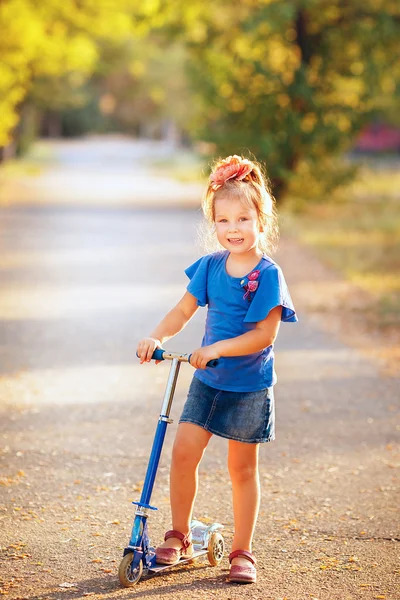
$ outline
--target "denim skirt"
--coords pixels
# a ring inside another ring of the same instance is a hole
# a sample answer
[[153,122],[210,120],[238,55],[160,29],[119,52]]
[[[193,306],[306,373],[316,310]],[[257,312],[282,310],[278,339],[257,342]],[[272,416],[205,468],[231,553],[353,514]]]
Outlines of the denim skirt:
[[193,377],[179,423],[193,423],[216,435],[237,441],[248,443],[260,443],[275,440],[275,411],[273,389],[272,387],[253,392],[239,392],[225,391],[213,388]]

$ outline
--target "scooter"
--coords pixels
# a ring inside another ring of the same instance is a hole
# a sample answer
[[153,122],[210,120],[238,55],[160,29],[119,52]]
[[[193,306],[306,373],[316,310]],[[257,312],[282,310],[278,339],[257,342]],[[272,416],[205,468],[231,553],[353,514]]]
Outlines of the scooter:
[[[167,425],[173,422],[169,417],[181,363],[190,361],[190,355],[169,352],[162,349],[156,349],[152,356],[153,360],[171,360],[172,362],[151,452],[140,500],[132,503],[137,506],[130,540],[128,546],[124,549],[123,558],[119,567],[119,579],[122,586],[130,587],[138,583],[143,575],[156,574],[168,569],[188,563],[202,556],[206,555],[211,566],[216,566],[220,564],[223,558],[225,549],[224,539],[219,530],[224,528],[221,524],[217,523],[206,525],[197,520],[191,521],[191,529],[194,552],[190,558],[182,559],[171,565],[165,565],[157,564],[155,550],[150,544],[147,521],[150,512],[158,509],[150,505],[150,501],[165,437]],[[206,366],[213,367],[217,366],[218,360],[211,360]]]

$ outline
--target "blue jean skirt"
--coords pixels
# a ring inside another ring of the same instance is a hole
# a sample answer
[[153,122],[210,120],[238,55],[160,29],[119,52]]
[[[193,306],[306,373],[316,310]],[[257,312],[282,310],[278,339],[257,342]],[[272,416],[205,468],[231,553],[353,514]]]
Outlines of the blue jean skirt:
[[254,392],[239,392],[225,391],[213,388],[205,384],[195,377],[193,377],[179,423],[193,423],[216,435],[237,441],[248,443],[257,443],[268,442],[275,439],[275,412],[273,387]]

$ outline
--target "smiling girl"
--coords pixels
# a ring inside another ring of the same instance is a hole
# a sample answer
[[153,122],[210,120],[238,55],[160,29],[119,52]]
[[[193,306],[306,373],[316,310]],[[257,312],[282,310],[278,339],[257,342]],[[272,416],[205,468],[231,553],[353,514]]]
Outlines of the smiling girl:
[[[208,307],[204,337],[201,346],[192,354],[191,363],[196,369],[179,423],[173,449],[170,478],[170,494],[173,528],[165,534],[165,543],[156,549],[157,563],[173,564],[183,557],[190,557],[193,552],[190,531],[190,525],[198,484],[198,467],[210,438],[214,434],[228,439],[228,465],[232,486],[235,532],[229,560],[231,564],[229,581],[247,583],[256,581],[256,560],[252,552],[252,541],[260,503],[260,489],[258,469],[259,444],[271,441],[275,438],[275,413],[273,387],[276,382],[273,347],[281,322],[296,322],[297,318],[281,269],[268,255],[272,250],[277,237],[277,229],[274,202],[258,164],[235,155],[218,162],[211,174],[203,205],[205,217],[214,229],[222,250],[205,255],[185,270],[190,280],[185,294],[148,337],[139,342],[137,350],[141,363],[149,361],[155,349],[182,330],[201,305]],[[217,368],[208,368],[206,364],[216,357],[219,361]]]

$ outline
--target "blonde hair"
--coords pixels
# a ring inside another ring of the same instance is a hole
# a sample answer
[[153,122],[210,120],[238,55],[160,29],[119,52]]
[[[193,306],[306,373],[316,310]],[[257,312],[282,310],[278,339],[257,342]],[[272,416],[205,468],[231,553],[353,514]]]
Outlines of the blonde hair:
[[275,206],[275,200],[271,193],[268,179],[263,173],[261,165],[255,161],[250,161],[236,154],[223,159],[218,159],[213,166],[210,177],[209,183],[202,202],[202,208],[206,221],[201,229],[200,234],[203,244],[209,252],[220,247],[215,235],[215,201],[219,198],[238,199],[257,211],[260,233],[258,246],[265,254],[272,254],[276,249],[279,237],[278,221]]

